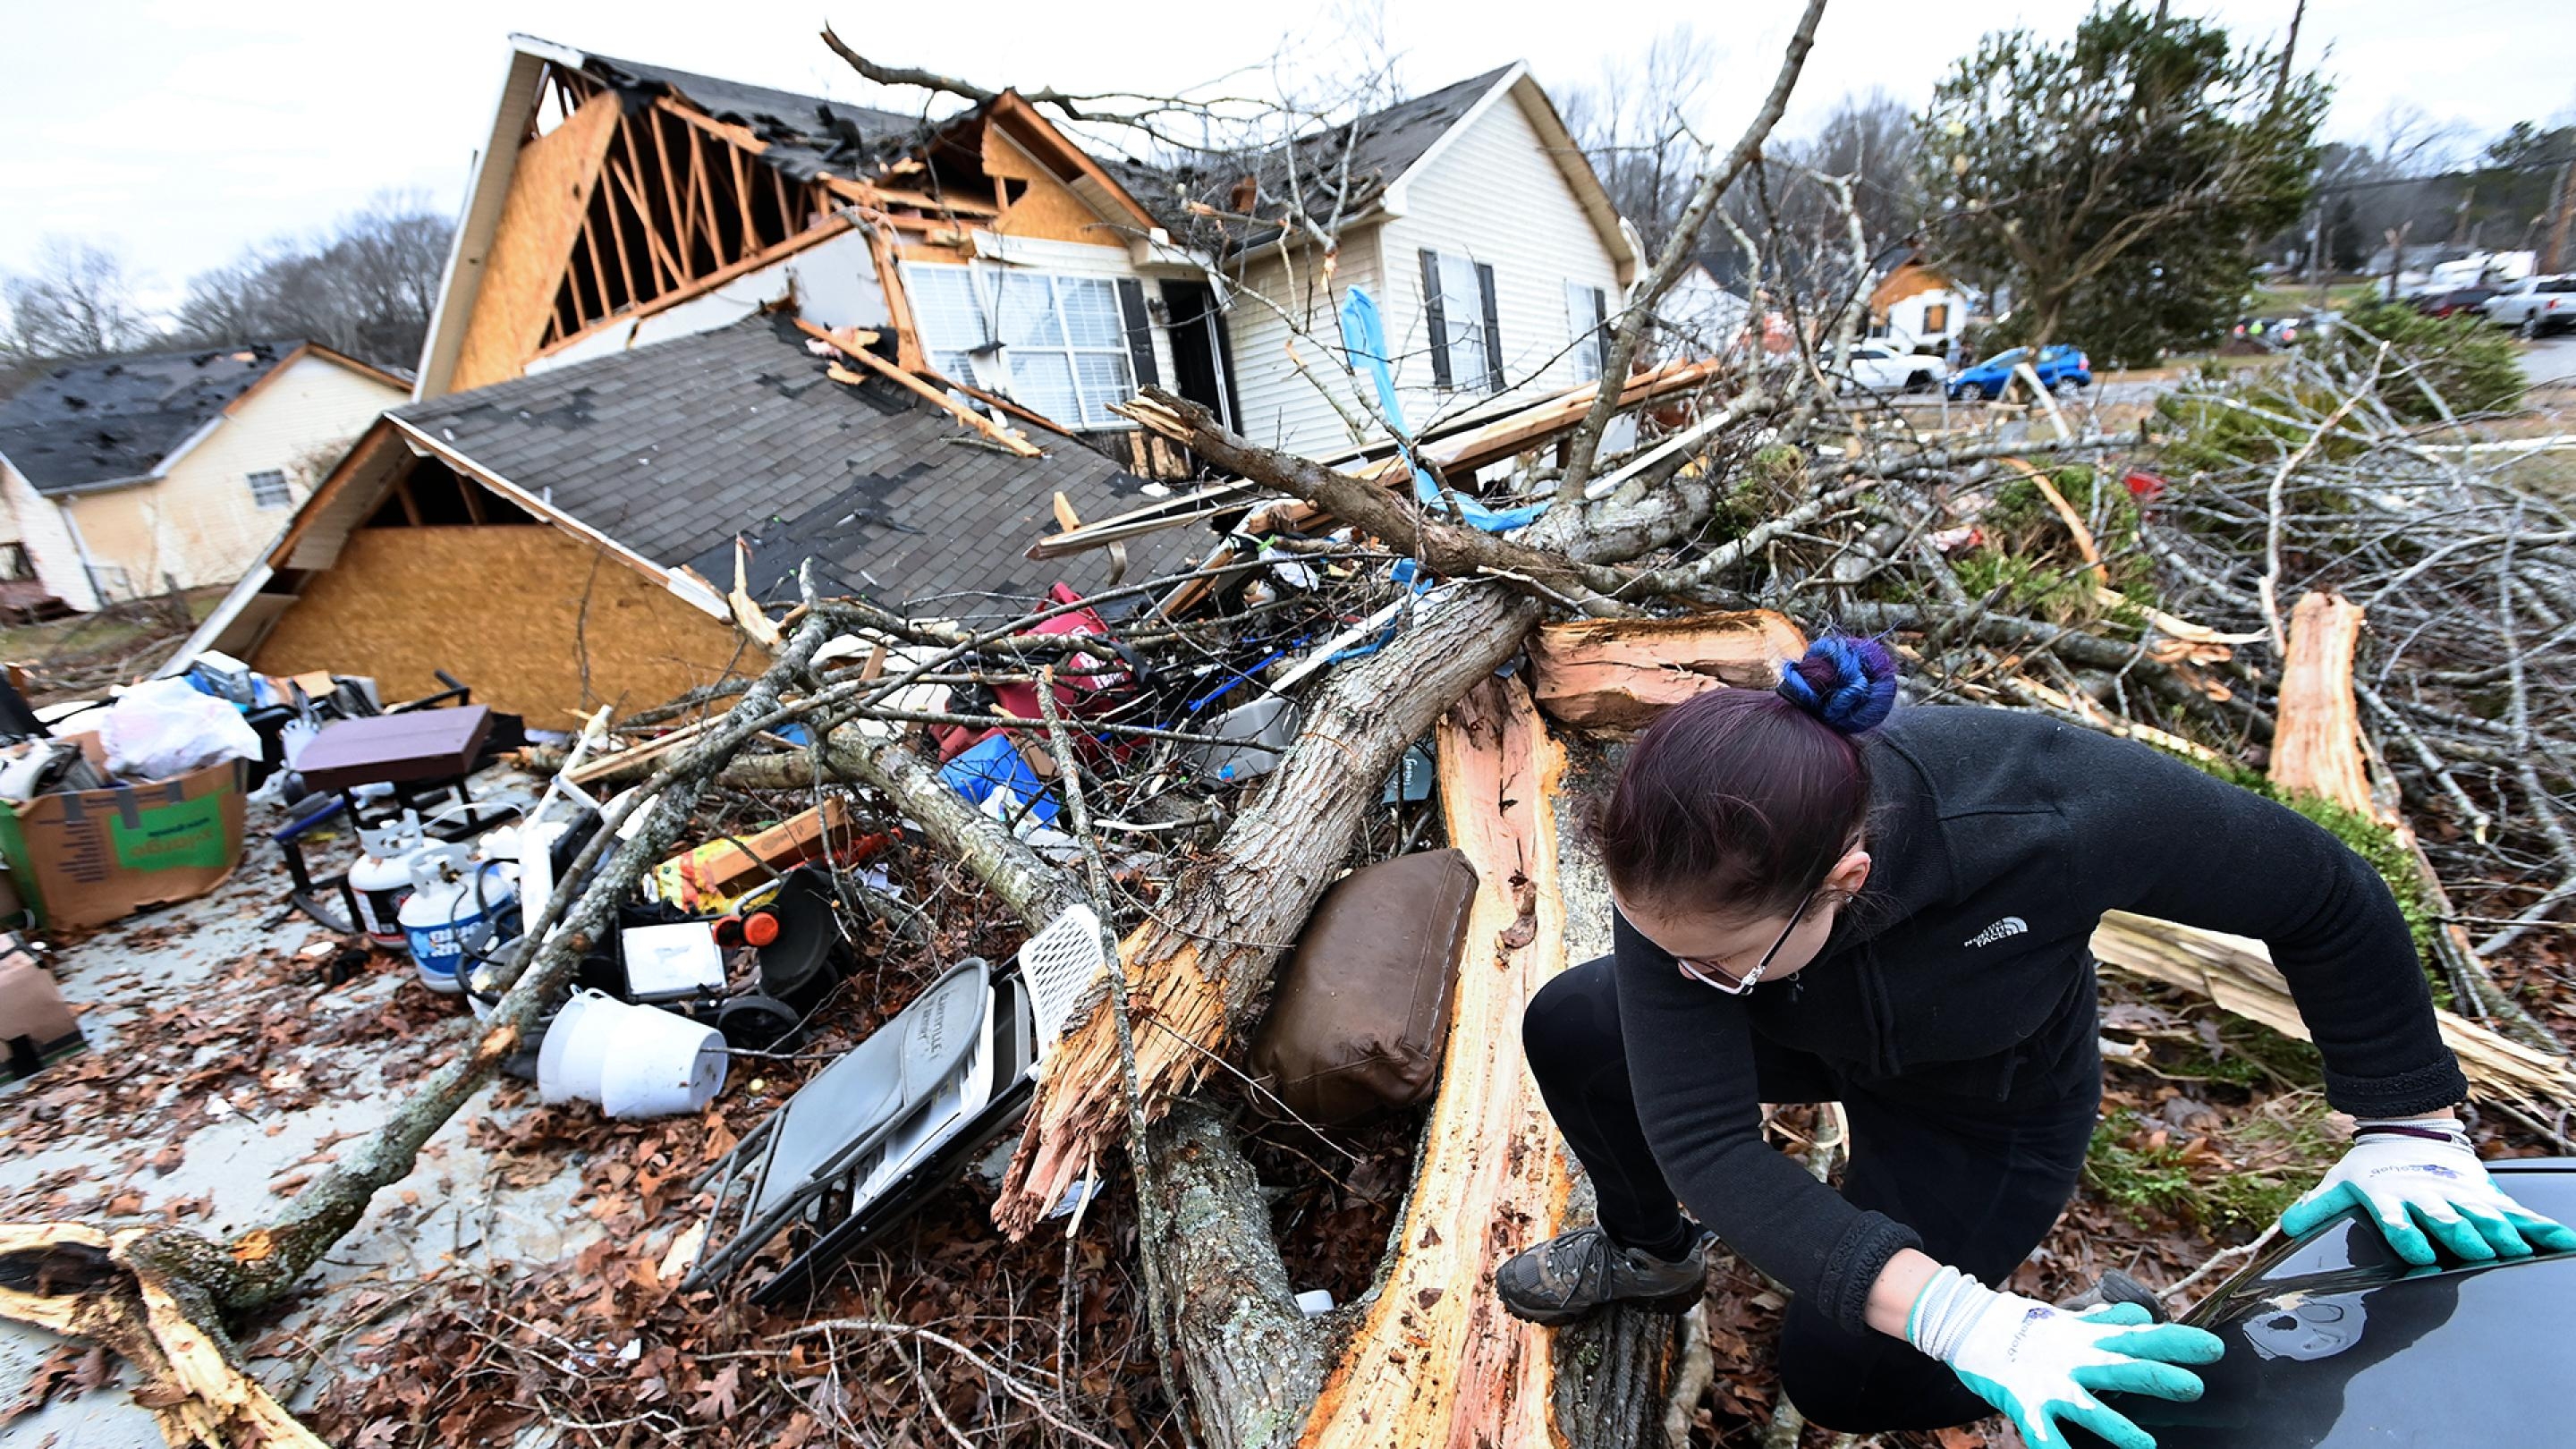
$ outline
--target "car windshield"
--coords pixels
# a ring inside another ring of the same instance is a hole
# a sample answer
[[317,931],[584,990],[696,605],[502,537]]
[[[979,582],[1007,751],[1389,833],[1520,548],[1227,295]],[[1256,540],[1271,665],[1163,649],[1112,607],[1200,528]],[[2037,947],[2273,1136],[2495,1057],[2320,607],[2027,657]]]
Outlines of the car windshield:
[[2015,348],[1988,358],[1981,366],[2012,366],[2022,361],[2027,356],[2027,349]]
[[2576,278],[2559,278],[2542,281],[2536,289],[2541,292],[2556,293],[2576,292]]

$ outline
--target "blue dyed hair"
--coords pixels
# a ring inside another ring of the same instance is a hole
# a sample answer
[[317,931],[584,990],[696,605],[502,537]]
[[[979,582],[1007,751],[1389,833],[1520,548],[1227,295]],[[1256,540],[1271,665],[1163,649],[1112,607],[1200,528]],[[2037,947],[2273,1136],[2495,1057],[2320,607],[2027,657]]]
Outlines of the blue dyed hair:
[[1875,640],[1828,634],[1785,668],[1775,691],[1712,688],[1668,710],[1632,745],[1615,784],[1593,813],[1593,830],[1610,880],[1624,898],[1714,914],[1766,919],[1790,913],[1818,886],[1862,834],[1870,796],[1868,758],[1854,737],[1884,722],[1896,701],[1897,669],[1891,654]]
[[1883,722],[1893,709],[1897,694],[1897,667],[1890,653],[1876,640],[1829,634],[1815,640],[1803,657],[1785,667],[1776,692],[1844,736],[1868,731]]

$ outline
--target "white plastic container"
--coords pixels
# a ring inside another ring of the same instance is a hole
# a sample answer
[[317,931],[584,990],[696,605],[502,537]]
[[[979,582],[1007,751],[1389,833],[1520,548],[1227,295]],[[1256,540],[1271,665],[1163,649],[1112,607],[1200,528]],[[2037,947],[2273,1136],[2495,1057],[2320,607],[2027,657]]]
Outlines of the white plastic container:
[[726,1078],[728,1058],[721,1034],[713,1028],[656,1008],[629,1005],[611,1027],[612,1042],[600,1074],[599,1100],[605,1114],[613,1118],[642,1118],[702,1111],[720,1091]]
[[623,1005],[600,991],[593,990],[575,993],[557,1014],[539,1046],[538,1081],[541,1101],[548,1104],[597,1099],[610,1034],[592,1016],[604,1018],[625,1009]]

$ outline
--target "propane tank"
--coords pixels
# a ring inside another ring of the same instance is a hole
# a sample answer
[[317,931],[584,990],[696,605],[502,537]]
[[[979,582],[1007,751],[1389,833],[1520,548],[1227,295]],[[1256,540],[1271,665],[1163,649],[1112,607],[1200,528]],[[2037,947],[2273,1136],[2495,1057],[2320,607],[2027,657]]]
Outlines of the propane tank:
[[357,902],[358,922],[376,948],[394,953],[408,952],[408,941],[398,913],[413,891],[412,858],[423,842],[417,815],[407,812],[398,823],[375,829],[358,830],[363,856],[348,871],[348,885]]
[[464,845],[424,847],[412,860],[413,893],[397,914],[424,986],[446,995],[462,992],[469,946],[479,954],[489,950],[497,937],[492,925],[515,914],[516,865],[472,861]]

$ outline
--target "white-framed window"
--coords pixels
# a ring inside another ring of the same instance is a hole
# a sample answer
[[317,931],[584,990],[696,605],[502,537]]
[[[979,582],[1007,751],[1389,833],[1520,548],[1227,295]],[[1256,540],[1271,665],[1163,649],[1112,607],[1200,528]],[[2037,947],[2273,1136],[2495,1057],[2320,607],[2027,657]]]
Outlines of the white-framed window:
[[1436,387],[1469,392],[1493,392],[1502,388],[1501,344],[1498,333],[1494,268],[1456,255],[1423,249],[1418,252],[1423,276],[1426,327]]
[[293,499],[285,473],[280,470],[270,469],[250,472],[246,477],[254,503],[262,509],[287,507]]
[[1571,354],[1577,382],[1596,381],[1602,374],[1608,343],[1605,289],[1568,280],[1564,286]]
[[934,368],[945,376],[1007,391],[1013,400],[1072,428],[1121,428],[1133,425],[1109,409],[1133,396],[1137,387],[1116,279],[985,265],[907,263],[902,270],[924,349]]

